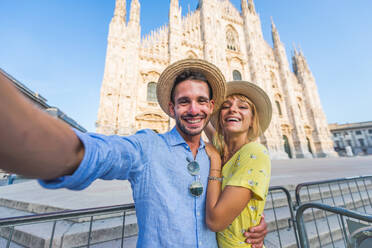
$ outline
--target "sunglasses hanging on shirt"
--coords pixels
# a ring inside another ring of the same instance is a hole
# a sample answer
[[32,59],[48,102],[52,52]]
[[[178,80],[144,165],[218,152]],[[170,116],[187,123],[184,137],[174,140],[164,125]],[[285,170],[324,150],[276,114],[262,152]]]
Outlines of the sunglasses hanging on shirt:
[[203,186],[200,180],[200,167],[197,161],[186,158],[186,159],[189,163],[188,162],[187,169],[188,171],[191,176],[194,176],[195,180],[195,181],[190,184],[189,187],[189,191],[193,196],[198,197],[203,193]]

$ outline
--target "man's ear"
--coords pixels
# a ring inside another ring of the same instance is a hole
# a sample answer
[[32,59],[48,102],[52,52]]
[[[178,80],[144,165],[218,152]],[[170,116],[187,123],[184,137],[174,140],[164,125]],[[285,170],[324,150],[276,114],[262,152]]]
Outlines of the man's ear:
[[174,104],[170,101],[168,104],[168,106],[170,114],[170,115],[173,119],[175,115],[174,107]]
[[213,113],[214,108],[215,104],[214,100],[213,99],[209,101],[211,110],[211,113]]

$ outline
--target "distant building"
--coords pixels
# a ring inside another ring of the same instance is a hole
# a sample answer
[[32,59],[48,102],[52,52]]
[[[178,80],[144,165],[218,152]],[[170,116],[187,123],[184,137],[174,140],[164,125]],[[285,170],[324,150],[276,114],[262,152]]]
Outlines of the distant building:
[[76,121],[69,117],[58,108],[56,107],[51,106],[46,103],[48,99],[46,99],[39,94],[35,92],[32,91],[13,77],[0,68],[0,73],[4,76],[11,80],[16,88],[29,100],[38,108],[45,111],[46,112],[52,116],[59,119],[63,121],[72,127],[82,132],[86,132],[87,130],[76,122]]
[[347,156],[347,147],[351,147],[353,155],[365,155],[372,154],[372,121],[367,122],[352,123],[342,124],[329,124],[329,128],[332,134],[335,149],[338,154],[342,156]]

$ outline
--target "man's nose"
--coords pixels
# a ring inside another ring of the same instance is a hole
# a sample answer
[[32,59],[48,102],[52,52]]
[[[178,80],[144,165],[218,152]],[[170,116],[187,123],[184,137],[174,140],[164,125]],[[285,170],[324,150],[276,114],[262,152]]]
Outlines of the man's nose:
[[199,113],[200,109],[198,103],[193,101],[189,106],[189,111],[188,109],[189,114],[190,114],[194,115]]

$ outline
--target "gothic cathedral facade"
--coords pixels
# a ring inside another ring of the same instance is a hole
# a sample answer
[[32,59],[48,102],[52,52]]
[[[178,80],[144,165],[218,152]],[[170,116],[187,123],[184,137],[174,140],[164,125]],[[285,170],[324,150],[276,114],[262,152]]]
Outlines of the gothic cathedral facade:
[[323,157],[336,156],[330,134],[325,114],[322,108],[315,80],[302,52],[295,51],[292,60],[293,72],[291,71],[284,45],[281,41],[274,23],[272,21],[272,30],[273,48],[264,40],[259,16],[256,12],[253,0],[241,0],[241,13],[227,0],[200,0],[196,10],[183,17],[178,0],[170,0],[169,23],[141,39],[140,12],[140,4],[138,0],[132,0],[129,21],[126,23],[126,0],[116,0],[114,15],[110,24],[103,82],[101,89],[97,125],[97,132],[107,134],[129,135],[140,129],[148,128],[160,133],[169,130],[174,124],[158,106],[156,98],[156,83],[160,74],[169,64],[184,58],[201,58],[213,63],[219,67],[228,81],[241,79],[255,83],[264,89],[271,98],[273,106],[273,117],[269,128],[260,138],[260,142],[268,148],[273,159]]

